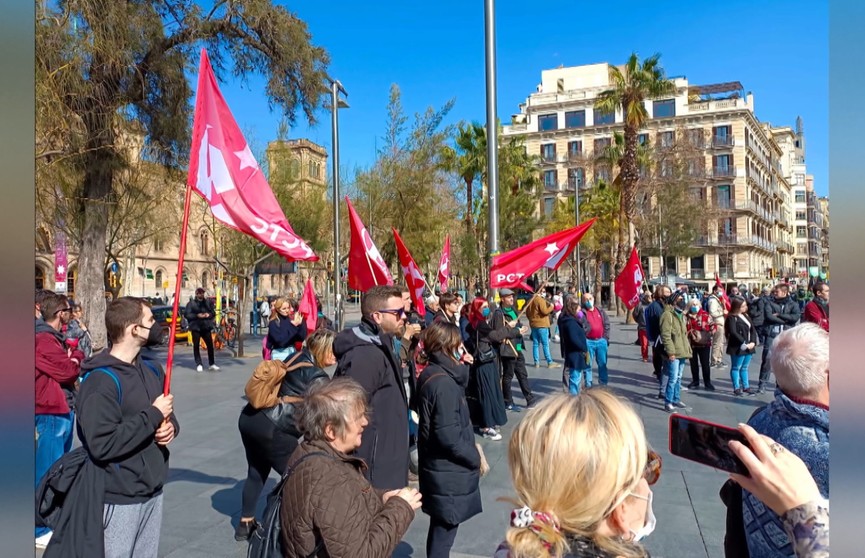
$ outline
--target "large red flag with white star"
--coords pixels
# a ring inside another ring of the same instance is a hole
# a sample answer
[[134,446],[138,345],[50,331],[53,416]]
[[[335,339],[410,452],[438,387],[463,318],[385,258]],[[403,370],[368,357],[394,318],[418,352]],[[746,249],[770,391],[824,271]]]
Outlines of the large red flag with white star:
[[447,235],[441,256],[439,264],[438,276],[437,277],[440,287],[440,292],[446,292],[448,288],[450,263],[450,240],[449,235]]
[[392,228],[396,247],[401,269],[405,278],[411,299],[418,313],[421,317],[425,317],[425,305],[423,299],[423,295],[426,283],[423,276],[410,253],[395,228]]
[[573,228],[549,235],[517,249],[498,255],[493,258],[490,270],[491,288],[521,288],[532,291],[525,279],[544,267],[555,271],[564,262],[583,236],[595,222],[594,218]]
[[348,207],[351,237],[348,264],[348,274],[347,281],[350,288],[365,292],[375,285],[392,285],[393,281],[387,266],[375,245],[369,233],[346,195],[345,200]]
[[294,233],[253,155],[220,91],[206,52],[203,48],[201,52],[192,139],[192,145],[187,184],[207,201],[215,218],[224,224],[256,239],[289,260],[315,261],[319,259],[305,242]]

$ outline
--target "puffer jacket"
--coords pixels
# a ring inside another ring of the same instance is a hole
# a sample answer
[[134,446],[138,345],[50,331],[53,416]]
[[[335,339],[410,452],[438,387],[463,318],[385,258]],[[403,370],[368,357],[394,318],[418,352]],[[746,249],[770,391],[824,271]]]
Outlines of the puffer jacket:
[[661,316],[660,321],[660,336],[666,356],[673,355],[677,358],[690,358],[692,355],[692,350],[687,335],[687,327],[683,315],[674,310],[672,306],[667,306]]
[[324,544],[317,556],[333,558],[383,558],[392,554],[413,520],[414,512],[402,498],[393,497],[383,504],[382,497],[384,491],[373,489],[362,473],[366,466],[362,460],[339,452],[323,441],[302,442],[289,459],[289,467],[308,453],[321,452],[326,455],[307,458],[289,478],[284,486],[281,513],[282,539],[285,556],[309,557],[322,539]]

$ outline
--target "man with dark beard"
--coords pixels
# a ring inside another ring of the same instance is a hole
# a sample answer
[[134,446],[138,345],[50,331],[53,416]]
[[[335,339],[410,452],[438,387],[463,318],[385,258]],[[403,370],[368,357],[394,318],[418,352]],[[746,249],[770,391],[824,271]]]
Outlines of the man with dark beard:
[[790,298],[788,284],[779,284],[774,287],[772,298],[766,301],[763,310],[763,323],[766,333],[765,342],[763,348],[761,365],[757,393],[764,393],[764,384],[768,383],[770,372],[770,357],[774,339],[783,331],[794,327],[799,322],[800,313],[798,304]]

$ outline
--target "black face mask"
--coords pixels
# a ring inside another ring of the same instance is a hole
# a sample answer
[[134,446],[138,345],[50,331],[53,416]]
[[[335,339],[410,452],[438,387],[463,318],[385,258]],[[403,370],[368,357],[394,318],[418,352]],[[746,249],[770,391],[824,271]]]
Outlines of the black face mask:
[[144,347],[151,348],[157,346],[161,344],[162,331],[158,324],[154,323],[150,328],[139,324],[139,327],[150,330],[148,336],[144,344]]

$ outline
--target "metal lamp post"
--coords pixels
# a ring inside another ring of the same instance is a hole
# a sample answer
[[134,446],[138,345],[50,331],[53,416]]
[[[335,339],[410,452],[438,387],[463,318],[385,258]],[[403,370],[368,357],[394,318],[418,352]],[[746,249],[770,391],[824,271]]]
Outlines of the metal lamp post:
[[338,80],[331,80],[331,102],[330,106],[332,115],[332,159],[333,193],[334,243],[333,277],[334,285],[334,320],[335,326],[339,331],[343,326],[343,318],[340,279],[339,223],[339,199],[340,195],[339,176],[339,145],[338,108],[348,108],[349,106],[344,100],[339,98],[339,92],[347,98],[348,94]]
[[485,58],[486,80],[486,123],[488,175],[489,243],[490,258],[496,255],[499,249],[498,202],[497,125],[495,28],[495,0],[485,0],[484,6],[485,20]]

